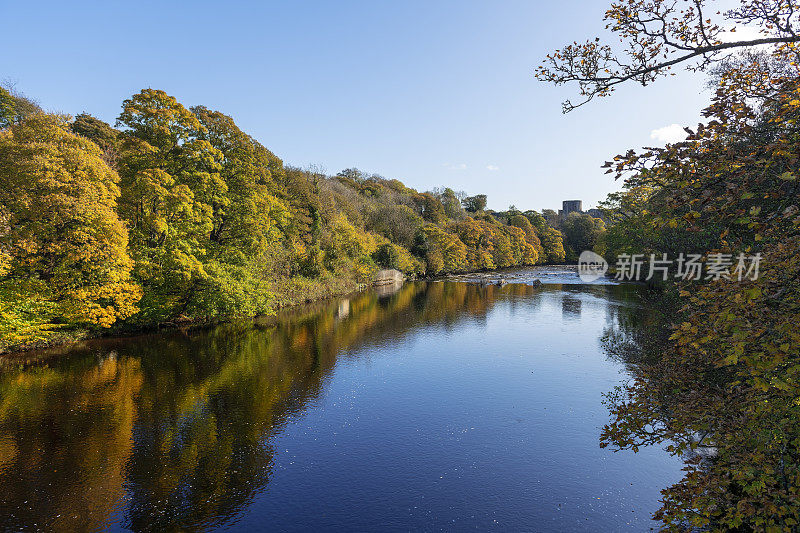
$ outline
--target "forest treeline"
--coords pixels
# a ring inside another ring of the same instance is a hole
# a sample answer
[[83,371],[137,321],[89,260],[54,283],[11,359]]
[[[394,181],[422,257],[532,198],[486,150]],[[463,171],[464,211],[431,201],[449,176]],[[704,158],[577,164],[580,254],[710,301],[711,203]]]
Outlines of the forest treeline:
[[76,328],[136,328],[168,323],[206,322],[268,314],[277,307],[352,290],[369,281],[379,268],[396,268],[411,277],[565,261],[563,235],[535,211],[487,211],[485,195],[466,196],[447,187],[420,193],[399,181],[349,168],[332,177],[316,170],[291,167],[236,125],[231,116],[200,106],[188,108],[161,90],[146,89],[125,100],[114,127],[86,113],[71,117],[43,112],[36,103],[13,91],[0,89],[0,274],[0,350],[56,339]]

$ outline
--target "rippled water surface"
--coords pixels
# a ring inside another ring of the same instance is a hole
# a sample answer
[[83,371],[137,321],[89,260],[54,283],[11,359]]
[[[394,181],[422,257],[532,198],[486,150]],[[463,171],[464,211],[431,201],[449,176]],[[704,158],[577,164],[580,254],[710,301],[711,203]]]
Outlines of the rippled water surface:
[[[0,375],[0,529],[114,530],[237,529],[286,531],[365,530],[642,531],[654,526],[649,517],[657,507],[660,489],[680,479],[681,462],[657,448],[618,453],[598,447],[599,431],[608,418],[601,396],[627,378],[623,366],[605,355],[599,339],[616,328],[624,313],[637,312],[636,287],[608,284],[580,285],[573,269],[502,272],[507,285],[453,281],[407,284],[390,296],[367,293],[290,311],[260,323],[88,343],[41,365],[5,368]],[[546,283],[540,287],[527,284],[535,278]]]

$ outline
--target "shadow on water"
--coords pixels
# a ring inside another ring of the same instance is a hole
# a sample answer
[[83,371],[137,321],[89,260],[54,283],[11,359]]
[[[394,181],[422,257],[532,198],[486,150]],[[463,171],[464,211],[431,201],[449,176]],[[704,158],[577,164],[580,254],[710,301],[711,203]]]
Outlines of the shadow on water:
[[121,527],[136,530],[202,529],[223,526],[234,521],[269,483],[275,464],[274,441],[290,420],[317,402],[338,362],[371,355],[367,348],[396,343],[413,330],[428,325],[453,329],[466,320],[481,324],[498,301],[507,302],[513,313],[514,305],[538,306],[544,294],[560,294],[563,318],[579,318],[584,306],[580,293],[623,305],[631,299],[628,288],[609,286],[585,287],[510,285],[502,287],[442,282],[407,284],[392,294],[368,293],[291,310],[255,323],[226,325],[209,330],[87,342],[67,355],[21,369],[7,369],[0,373],[0,529],[88,530]]

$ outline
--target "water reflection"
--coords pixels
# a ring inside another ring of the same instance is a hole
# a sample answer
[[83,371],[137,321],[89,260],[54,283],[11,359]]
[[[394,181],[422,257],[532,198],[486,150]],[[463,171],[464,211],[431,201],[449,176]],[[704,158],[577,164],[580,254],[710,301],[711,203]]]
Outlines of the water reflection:
[[580,317],[581,313],[582,300],[571,295],[565,292],[561,300],[562,310],[562,316],[567,319],[578,318]]
[[143,530],[201,529],[225,525],[237,520],[268,484],[275,471],[275,439],[295,417],[316,404],[339,360],[376,356],[375,349],[395,344],[411,332],[432,325],[452,332],[465,323],[483,325],[496,302],[505,301],[511,314],[522,304],[529,311],[560,297],[562,317],[576,319],[589,304],[605,310],[628,300],[627,288],[610,286],[585,287],[568,294],[559,286],[508,285],[504,287],[456,283],[409,283],[388,294],[370,293],[293,310],[254,324],[227,325],[210,330],[85,343],[68,356],[0,374],[0,529],[48,529],[81,531],[115,527]]

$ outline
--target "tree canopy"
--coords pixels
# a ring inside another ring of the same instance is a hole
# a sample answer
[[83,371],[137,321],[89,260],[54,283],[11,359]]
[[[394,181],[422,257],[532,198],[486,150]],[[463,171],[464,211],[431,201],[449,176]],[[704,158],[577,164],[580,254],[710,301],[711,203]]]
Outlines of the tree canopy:
[[130,278],[132,263],[128,251],[128,231],[116,213],[119,177],[102,159],[100,149],[90,141],[69,133],[67,120],[59,116],[36,114],[0,132],[0,173],[4,178],[4,185],[0,191],[0,276],[0,290],[3,294],[0,305],[0,325],[7,342],[22,342],[36,339],[43,332],[69,322],[107,327],[136,313],[141,290]]
[[[60,332],[113,326],[126,330],[180,323],[205,323],[272,313],[278,307],[352,290],[369,282],[379,268],[397,268],[411,277],[564,260],[561,234],[537,218],[537,225],[498,219],[484,212],[486,195],[476,195],[470,204],[465,194],[446,187],[417,192],[399,181],[350,167],[331,177],[319,169],[288,167],[272,152],[239,128],[231,116],[202,106],[187,107],[166,92],[149,87],[124,100],[115,127],[85,112],[72,118],[46,114],[27,99],[7,91],[0,93],[3,122],[0,128],[0,164],[9,184],[0,194],[0,350],[46,342]],[[469,218],[463,205],[476,209]]]

